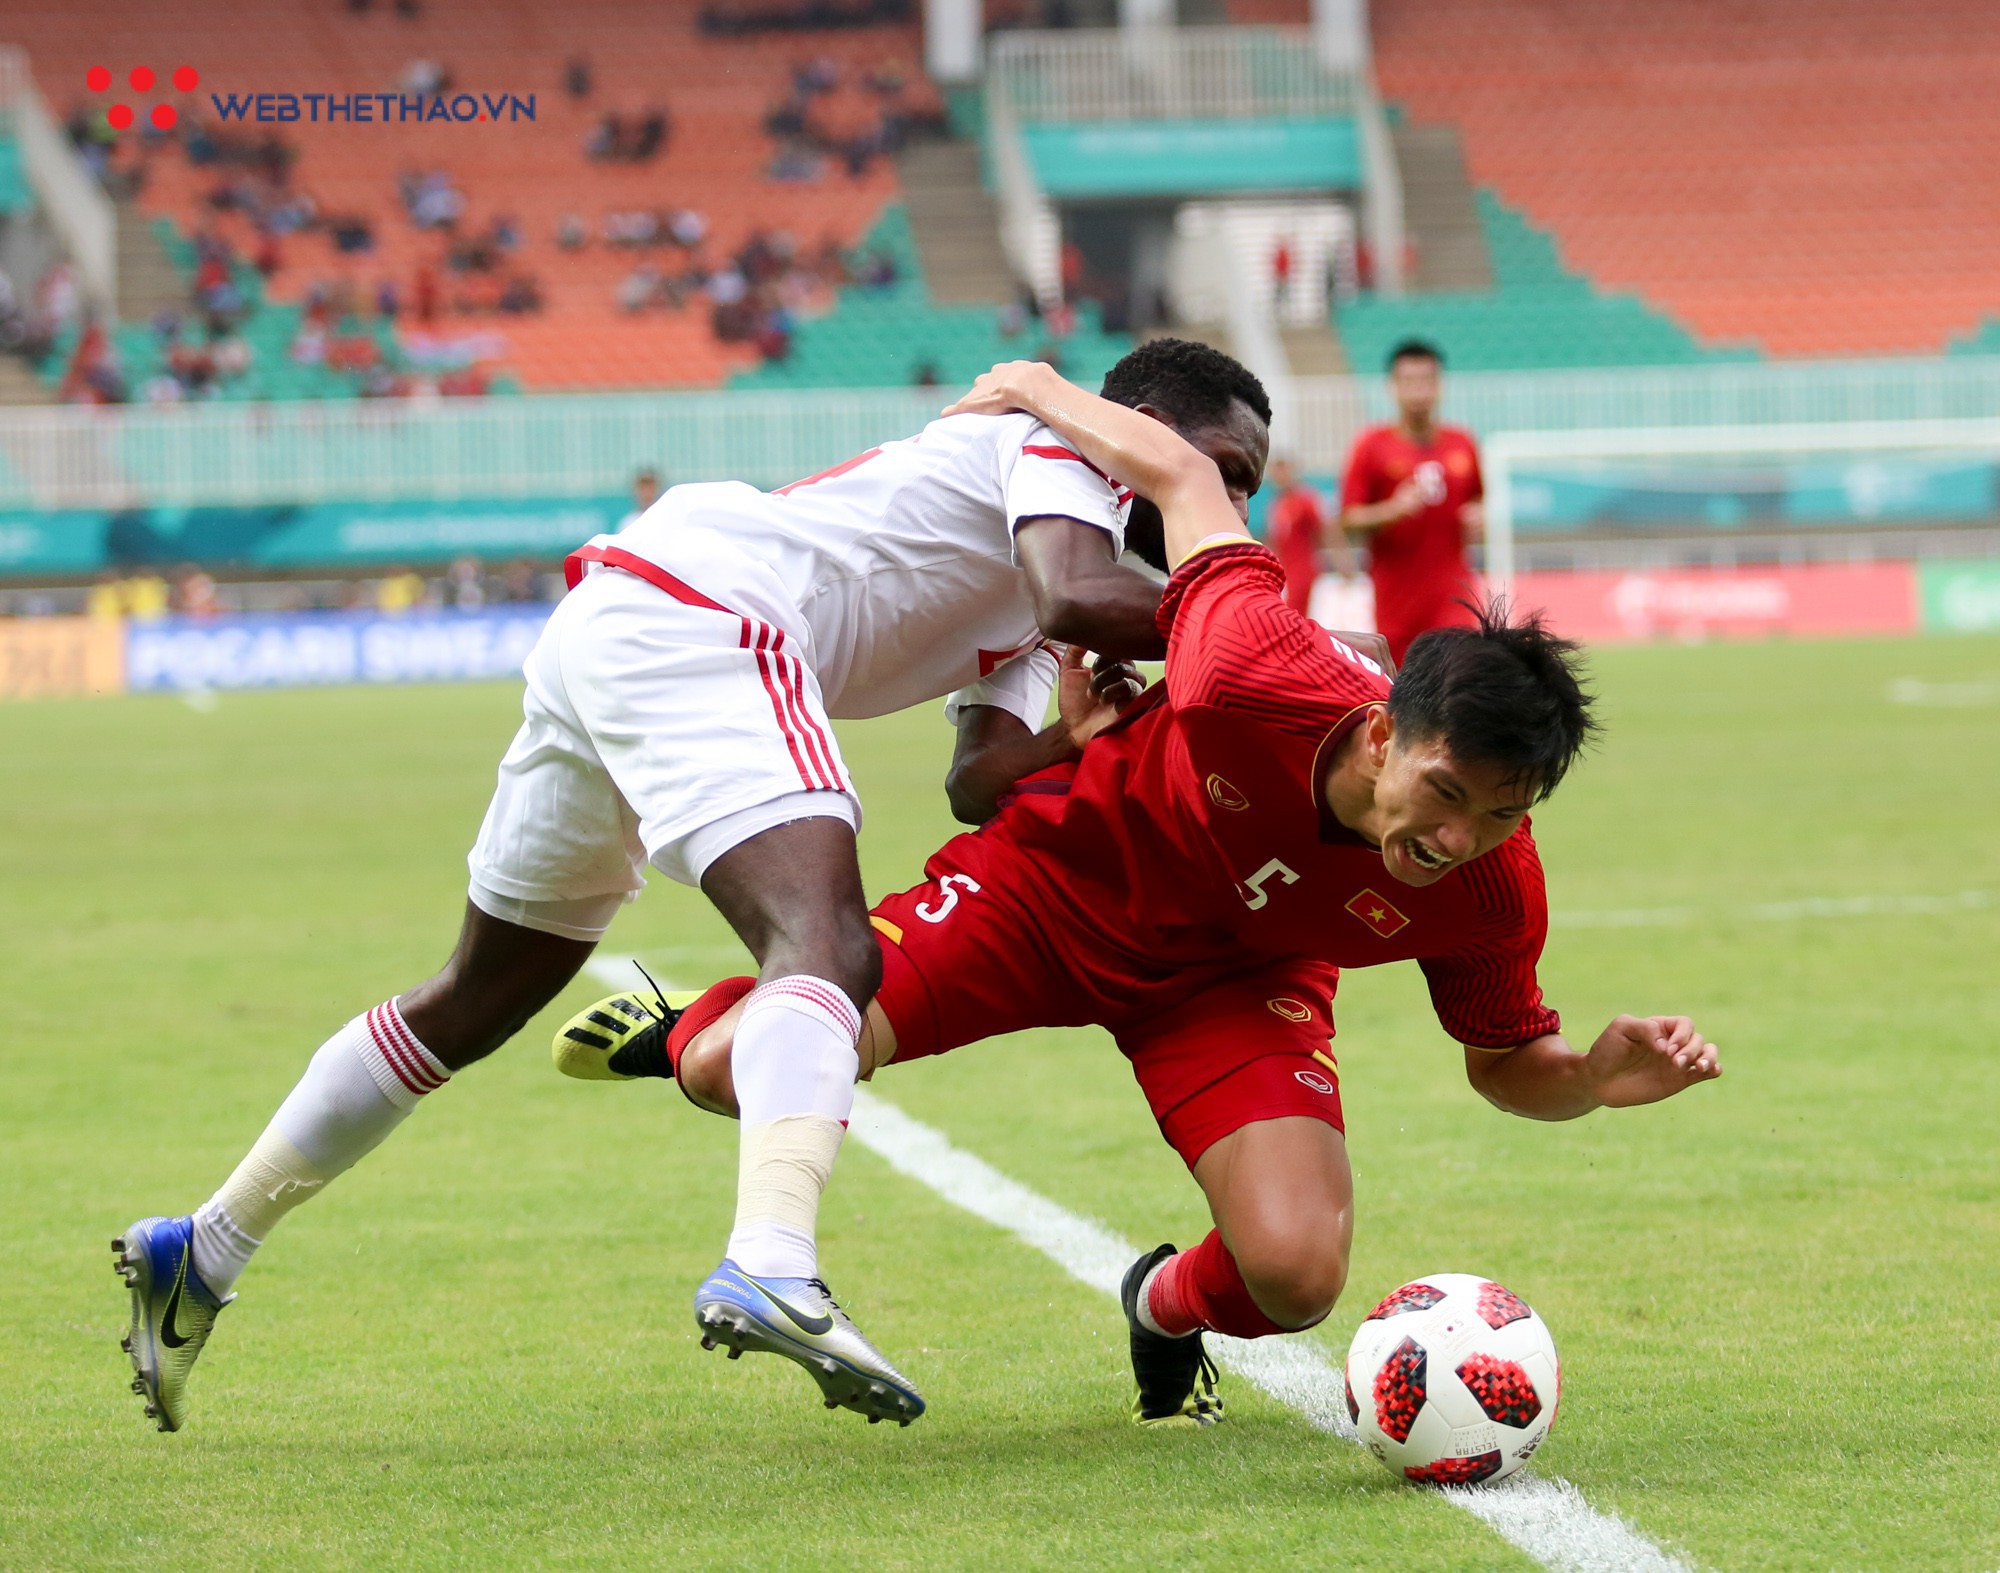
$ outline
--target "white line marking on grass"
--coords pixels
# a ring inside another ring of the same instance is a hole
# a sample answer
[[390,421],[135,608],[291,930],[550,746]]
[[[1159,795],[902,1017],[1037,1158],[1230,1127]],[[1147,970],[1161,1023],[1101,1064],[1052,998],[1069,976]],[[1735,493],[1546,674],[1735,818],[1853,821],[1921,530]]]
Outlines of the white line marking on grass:
[[1951,708],[1983,707],[2000,703],[2000,681],[1979,681],[1934,683],[1915,678],[1900,678],[1888,685],[1888,697],[1891,703],[1917,706]]
[[1677,926],[1699,922],[1782,922],[1808,918],[1846,918],[1951,914],[1994,906],[1997,897],[1991,891],[1969,890],[1947,895],[1867,896],[1839,898],[1813,898],[1739,906],[1719,902],[1703,907],[1684,906],[1551,912],[1551,926],[1561,928],[1605,928]]
[[[859,1087],[850,1131],[854,1137],[900,1172],[937,1192],[947,1200],[1042,1252],[1080,1282],[1114,1296],[1138,1249],[1090,1220],[1077,1216],[952,1144],[945,1135]],[[1494,1487],[1438,1491],[1443,1500],[1473,1515],[1529,1556],[1560,1573],[1688,1573],[1688,1565],[1651,1543],[1621,1519],[1596,1511],[1567,1480],[1523,1475]],[[1315,1345],[1300,1339],[1239,1340],[1212,1336],[1212,1348],[1221,1362],[1303,1415],[1314,1428],[1352,1439],[1342,1371]]]

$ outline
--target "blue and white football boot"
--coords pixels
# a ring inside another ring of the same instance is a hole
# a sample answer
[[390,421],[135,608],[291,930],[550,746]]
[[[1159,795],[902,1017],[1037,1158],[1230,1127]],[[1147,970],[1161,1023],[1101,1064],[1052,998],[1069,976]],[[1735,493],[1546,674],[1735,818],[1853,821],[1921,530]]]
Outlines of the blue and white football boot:
[[236,1296],[217,1297],[201,1279],[191,1258],[192,1220],[190,1216],[155,1217],[138,1220],[111,1244],[117,1255],[115,1267],[131,1290],[131,1327],[121,1341],[136,1371],[131,1389],[146,1400],[145,1412],[164,1433],[179,1430],[185,1416],[187,1378],[214,1325],[218,1312]]
[[834,1300],[825,1282],[817,1278],[755,1278],[726,1258],[695,1292],[694,1308],[704,1350],[724,1345],[733,1359],[747,1351],[779,1354],[803,1366],[822,1389],[827,1409],[845,1407],[866,1416],[872,1425],[888,1418],[906,1426],[925,1411],[925,1402],[912,1384],[876,1350]]

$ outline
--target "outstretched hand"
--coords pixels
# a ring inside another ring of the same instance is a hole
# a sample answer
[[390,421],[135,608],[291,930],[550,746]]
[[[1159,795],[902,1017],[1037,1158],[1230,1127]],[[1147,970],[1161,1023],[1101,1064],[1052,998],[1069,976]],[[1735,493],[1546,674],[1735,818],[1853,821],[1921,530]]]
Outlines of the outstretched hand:
[[1018,360],[998,364],[978,377],[970,390],[942,412],[944,416],[967,414],[1000,415],[1022,410],[1037,412],[1033,400],[1036,392],[1047,387],[1047,379],[1056,376],[1052,368],[1042,362]]
[[1640,1017],[1620,1015],[1605,1028],[1589,1049],[1586,1061],[1600,1101],[1606,1107],[1628,1107],[1661,1101],[1693,1086],[1721,1075],[1718,1049],[1696,1031],[1690,1019],[1682,1016]]

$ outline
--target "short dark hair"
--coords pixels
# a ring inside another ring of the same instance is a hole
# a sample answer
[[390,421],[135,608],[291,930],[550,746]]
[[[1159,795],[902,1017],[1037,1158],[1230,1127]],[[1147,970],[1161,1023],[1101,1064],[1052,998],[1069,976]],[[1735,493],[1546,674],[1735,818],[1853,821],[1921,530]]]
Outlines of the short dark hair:
[[1205,344],[1165,336],[1140,345],[1120,359],[1106,376],[1100,392],[1104,398],[1127,407],[1154,406],[1182,427],[1217,425],[1227,419],[1232,401],[1242,400],[1268,428],[1273,414],[1269,398],[1258,377],[1234,358]]
[[1442,368],[1444,364],[1444,355],[1437,346],[1422,338],[1410,337],[1399,341],[1392,347],[1385,361],[1385,370],[1393,371],[1397,363],[1405,359],[1428,359]]
[[1392,686],[1387,709],[1399,732],[1413,739],[1441,739],[1456,759],[1501,766],[1510,785],[1531,786],[1537,803],[1549,797],[1599,728],[1589,711],[1595,696],[1581,682],[1581,646],[1550,631],[1540,612],[1515,617],[1502,599],[1476,609],[1476,626],[1433,629],[1415,639]]

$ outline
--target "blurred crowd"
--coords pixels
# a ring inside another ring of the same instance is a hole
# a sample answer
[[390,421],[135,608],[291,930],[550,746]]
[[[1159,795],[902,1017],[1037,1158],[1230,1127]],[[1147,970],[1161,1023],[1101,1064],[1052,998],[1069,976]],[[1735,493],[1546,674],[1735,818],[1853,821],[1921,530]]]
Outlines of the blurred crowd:
[[200,566],[186,564],[165,572],[149,569],[105,573],[83,591],[34,589],[0,593],[0,616],[43,616],[79,612],[95,617],[151,622],[171,616],[207,618],[233,613],[320,610],[370,611],[389,615],[436,610],[474,611],[486,606],[547,603],[560,599],[566,588],[562,574],[545,561],[518,559],[496,564],[466,555],[439,569],[394,568],[377,577],[316,580],[219,582]]

